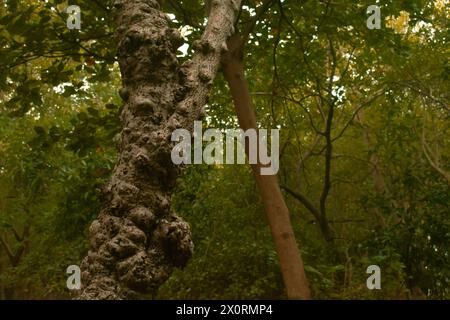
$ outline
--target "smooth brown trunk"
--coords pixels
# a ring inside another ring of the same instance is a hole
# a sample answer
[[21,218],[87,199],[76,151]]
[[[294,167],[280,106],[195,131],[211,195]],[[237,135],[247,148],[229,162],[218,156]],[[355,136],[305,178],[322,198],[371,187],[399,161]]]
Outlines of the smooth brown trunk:
[[[303,263],[297,244],[290,220],[290,215],[279,186],[277,176],[275,175],[260,175],[261,164],[252,164],[252,168],[257,184],[259,188],[270,227],[273,239],[279,260],[282,274],[288,298],[291,299],[310,299],[310,292],[308,282],[305,275]],[[252,129],[257,129],[256,117],[252,107],[252,103],[244,73],[244,67],[242,59],[242,42],[239,36],[235,35],[228,42],[228,47],[230,51],[223,60],[223,73],[229,85],[231,93],[235,106],[240,126],[243,130]]]

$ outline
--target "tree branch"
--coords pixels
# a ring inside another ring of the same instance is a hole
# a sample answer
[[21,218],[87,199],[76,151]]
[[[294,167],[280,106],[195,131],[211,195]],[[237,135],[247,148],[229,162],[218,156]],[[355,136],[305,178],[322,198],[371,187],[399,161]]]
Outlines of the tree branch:
[[281,185],[281,188],[300,202],[301,202],[316,219],[319,223],[320,222],[321,218],[319,210],[304,196],[300,193],[298,193],[291,189],[285,185]]

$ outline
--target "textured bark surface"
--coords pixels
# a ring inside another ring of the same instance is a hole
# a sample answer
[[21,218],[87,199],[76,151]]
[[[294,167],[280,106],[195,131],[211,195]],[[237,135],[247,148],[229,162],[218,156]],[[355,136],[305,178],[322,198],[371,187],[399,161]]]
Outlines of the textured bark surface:
[[233,33],[233,26],[241,0],[212,0],[208,24],[201,39],[194,43],[196,53],[190,61],[182,65],[177,61],[176,50],[184,42],[178,30],[170,28],[168,16],[161,11],[156,0],[115,0],[114,6],[117,28],[118,55],[123,87],[120,91],[124,106],[121,116],[123,127],[118,144],[119,158],[110,180],[103,190],[104,204],[98,217],[89,228],[91,248],[81,265],[83,285],[79,299],[128,299],[139,298],[156,293],[157,289],[170,275],[174,267],[183,267],[191,256],[193,248],[189,226],[171,210],[171,193],[181,169],[172,163],[170,155],[172,149],[171,134],[177,128],[192,130],[194,120],[202,118],[202,109],[207,100],[209,91],[220,64],[221,55],[226,49],[227,38]]
[[[277,252],[286,292],[289,299],[310,299],[310,294],[309,285],[305,274],[303,262],[297,244],[290,220],[290,214],[285,202],[279,186],[278,180],[276,175],[261,175],[261,170],[262,165],[258,158],[258,163],[251,166],[259,189],[269,223],[275,247]],[[253,110],[251,98],[244,72],[244,66],[242,57],[243,43],[239,35],[235,35],[228,41],[229,51],[223,58],[223,74],[230,88],[238,118],[240,126],[243,130],[254,129],[258,128],[255,114]],[[245,150],[248,151],[248,145]]]

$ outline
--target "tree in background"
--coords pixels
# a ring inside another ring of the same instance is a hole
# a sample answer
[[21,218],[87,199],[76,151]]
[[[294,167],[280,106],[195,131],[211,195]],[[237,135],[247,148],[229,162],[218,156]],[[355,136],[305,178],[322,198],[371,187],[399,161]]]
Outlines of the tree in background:
[[[211,90],[205,121],[207,126],[226,129],[248,119],[259,119],[260,127],[281,128],[281,162],[279,180],[287,193],[285,215],[290,211],[293,230],[300,243],[313,298],[448,298],[448,200],[448,69],[445,1],[381,1],[382,29],[366,29],[366,9],[372,1],[284,1],[243,1],[234,27],[242,39],[236,50],[228,43],[232,67],[241,74],[233,88],[232,77],[203,77],[199,90]],[[122,83],[121,97],[128,98],[128,112],[119,107],[121,100],[116,93],[121,84],[115,49],[116,42],[111,2],[79,1],[82,12],[82,30],[67,29],[66,1],[43,2],[8,0],[0,9],[0,100],[0,153],[0,237],[0,297],[5,298],[61,298],[70,294],[65,286],[66,266],[78,263],[88,250],[86,231],[94,219],[105,220],[99,198],[109,204],[113,199],[101,189],[109,180],[116,158],[115,143],[125,152],[124,144],[141,146],[135,135],[149,128],[121,132],[120,114],[141,121],[138,106],[126,83]],[[262,212],[271,204],[259,196],[250,170],[244,167],[192,166],[174,183],[179,170],[170,167],[167,174],[174,174],[171,185],[161,186],[156,178],[144,179],[166,197],[174,190],[174,201],[166,219],[176,212],[190,222],[196,250],[186,268],[175,272],[155,296],[161,298],[285,298],[281,270]],[[163,68],[178,67],[182,71],[170,80],[177,84],[192,67],[187,56],[204,56],[201,38],[205,30],[203,3],[194,0],[165,1],[162,10],[173,14],[164,26],[179,29],[185,37],[188,54],[169,50],[176,59]],[[372,263],[382,268],[382,290],[367,290],[365,269]],[[157,44],[139,40],[139,33],[122,48],[138,54]],[[169,274],[177,261],[160,261],[166,273],[141,291],[154,290]],[[173,104],[171,111],[148,121],[164,127],[178,104]],[[168,47],[183,43],[170,33],[159,36]],[[135,280],[123,277],[119,295],[136,294],[125,288]],[[187,96],[171,97],[180,87],[174,85],[168,98],[183,101]],[[116,262],[94,254],[90,255],[109,266]],[[223,74],[228,75],[230,60],[221,60]],[[276,186],[276,179],[264,185],[257,178],[259,187]],[[171,245],[160,245],[160,253],[170,252]],[[283,200],[281,193],[271,192],[271,199]],[[138,80],[146,83],[158,80],[156,76]],[[123,234],[133,226],[119,224]],[[111,250],[127,247],[125,240]],[[235,118],[236,109],[246,112]],[[126,252],[135,250],[133,241]],[[240,90],[247,81],[249,90]],[[145,61],[141,68],[149,70]]]

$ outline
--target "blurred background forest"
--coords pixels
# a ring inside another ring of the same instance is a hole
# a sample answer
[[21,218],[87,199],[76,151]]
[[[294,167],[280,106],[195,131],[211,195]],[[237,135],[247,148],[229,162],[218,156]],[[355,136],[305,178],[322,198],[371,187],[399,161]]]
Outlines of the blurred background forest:
[[[448,36],[449,2],[445,0],[374,1],[350,1],[274,0],[264,15],[259,16],[246,46],[245,59],[246,71],[258,120],[262,128],[280,128],[280,178],[315,299],[450,299],[450,158],[449,55]],[[66,25],[68,1],[58,0],[0,0],[0,299],[64,299],[72,297],[66,286],[66,267],[78,263],[88,250],[87,228],[99,211],[98,189],[107,180],[115,162],[115,137],[120,130],[120,75],[115,58],[114,31],[109,1],[83,0],[69,2],[81,7],[81,30],[69,30]],[[206,166],[194,165],[187,167],[174,196],[174,209],[191,224],[195,246],[195,254],[185,270],[177,270],[159,292],[159,299],[284,299],[285,295],[276,255],[255,181],[247,165]],[[186,37],[186,44],[181,48],[180,59],[191,53],[191,42],[200,35],[204,26],[204,12],[202,0],[167,0],[164,8]],[[215,82],[204,125],[216,128],[236,128],[237,122],[231,99],[223,77],[219,75]],[[320,227],[317,218],[327,173],[331,183],[325,206],[330,234]],[[382,290],[368,290],[366,268],[373,264],[381,266]],[[367,7],[373,4],[381,6],[381,29],[367,29]],[[261,0],[247,0],[240,16],[241,24],[257,15]],[[324,134],[325,116],[332,111],[332,122],[328,134]],[[334,153],[327,159],[330,147]]]

